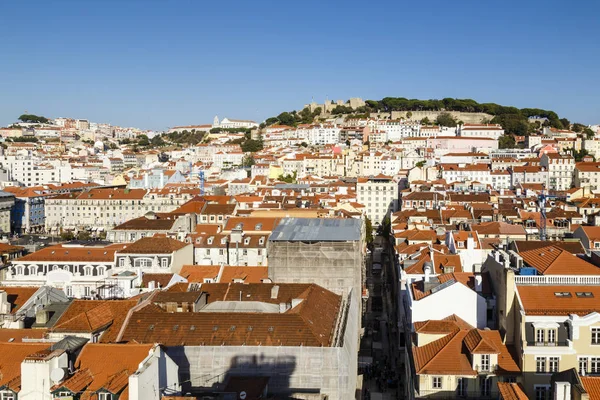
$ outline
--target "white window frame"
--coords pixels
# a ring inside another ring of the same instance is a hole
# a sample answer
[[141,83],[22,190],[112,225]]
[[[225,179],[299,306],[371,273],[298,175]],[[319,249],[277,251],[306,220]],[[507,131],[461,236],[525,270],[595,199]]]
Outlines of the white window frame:
[[443,388],[443,384],[442,377],[440,376],[435,376],[433,377],[432,378],[432,388],[435,389],[441,389]]
[[491,362],[491,356],[488,354],[482,354],[481,357],[481,371],[488,371],[490,370]]
[[546,357],[536,357],[535,359],[536,363],[536,367],[535,372],[538,373],[546,373],[547,362]]
[[600,345],[600,327],[592,327],[591,330],[591,344],[594,345]]
[[558,357],[549,357],[548,360],[548,372],[550,373],[554,373],[559,371],[560,358]]
[[163,268],[167,268],[168,266],[168,259],[166,258],[162,258],[161,261],[161,267]]

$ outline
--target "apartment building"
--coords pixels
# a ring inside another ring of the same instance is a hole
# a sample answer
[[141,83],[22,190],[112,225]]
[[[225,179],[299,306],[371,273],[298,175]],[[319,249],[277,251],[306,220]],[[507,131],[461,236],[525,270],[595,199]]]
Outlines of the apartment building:
[[319,145],[336,144],[340,142],[340,134],[341,128],[335,125],[315,125],[308,129],[307,135],[307,139],[310,145]]
[[399,185],[397,180],[393,177],[380,174],[381,175],[373,176],[366,178],[358,178],[357,185],[357,201],[365,206],[365,214],[372,222],[375,227],[383,223],[385,218],[388,217],[399,208]]
[[12,233],[12,214],[15,203],[15,197],[13,193],[2,191],[0,191],[0,232],[5,233]]
[[577,187],[588,187],[592,190],[598,190],[600,187],[600,162],[579,162],[575,164],[574,175],[574,185]]
[[549,174],[548,179],[548,190],[557,190],[562,191],[570,189],[573,183],[575,164],[574,156],[568,155],[563,155],[556,153],[548,153],[541,156],[540,165],[546,168]]
[[504,130],[501,125],[497,124],[463,124],[457,129],[461,137],[490,138],[498,139],[504,135]]
[[149,191],[142,189],[99,188],[79,193],[68,193],[46,199],[46,232],[55,231],[61,229],[73,229],[83,227],[92,227],[101,231],[108,230],[129,220],[142,216],[150,211],[159,212],[170,212],[189,200],[194,196],[190,191],[179,191],[175,189],[158,191]]
[[540,184],[548,186],[549,182],[549,174],[548,170],[544,167],[540,166],[528,165],[523,166],[514,166],[509,169],[511,176],[511,188],[515,188],[521,185],[526,184]]

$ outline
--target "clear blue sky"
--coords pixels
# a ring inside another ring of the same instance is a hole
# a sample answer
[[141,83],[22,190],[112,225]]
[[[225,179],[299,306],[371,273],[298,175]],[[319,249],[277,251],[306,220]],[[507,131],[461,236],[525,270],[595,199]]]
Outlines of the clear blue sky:
[[600,2],[589,0],[575,2],[559,1],[370,1],[203,1],[125,0],[19,1],[0,1],[0,125],[11,123],[24,111],[51,117],[65,116],[150,129],[162,129],[179,124],[211,123],[214,115],[261,121],[282,111],[299,109],[313,98],[317,101],[355,97],[378,99],[388,96],[426,99],[447,97],[470,98],[483,102],[551,109],[575,122],[600,123],[600,34],[598,28]]

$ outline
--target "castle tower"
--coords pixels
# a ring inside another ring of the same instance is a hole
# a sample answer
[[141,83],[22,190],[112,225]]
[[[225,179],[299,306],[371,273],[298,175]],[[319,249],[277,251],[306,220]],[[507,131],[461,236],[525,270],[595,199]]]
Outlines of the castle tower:
[[214,118],[212,127],[215,128],[213,127],[218,127],[220,126],[220,122],[218,116],[215,116]]

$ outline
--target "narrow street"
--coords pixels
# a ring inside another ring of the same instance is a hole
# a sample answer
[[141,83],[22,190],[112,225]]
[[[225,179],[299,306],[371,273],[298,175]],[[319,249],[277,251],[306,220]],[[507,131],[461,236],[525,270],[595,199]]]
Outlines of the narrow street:
[[365,334],[361,343],[359,357],[361,361],[363,378],[363,399],[384,400],[401,399],[401,392],[398,381],[400,376],[397,329],[396,307],[393,295],[393,262],[384,239],[377,235],[371,261],[367,259],[367,286],[370,294],[364,319]]

